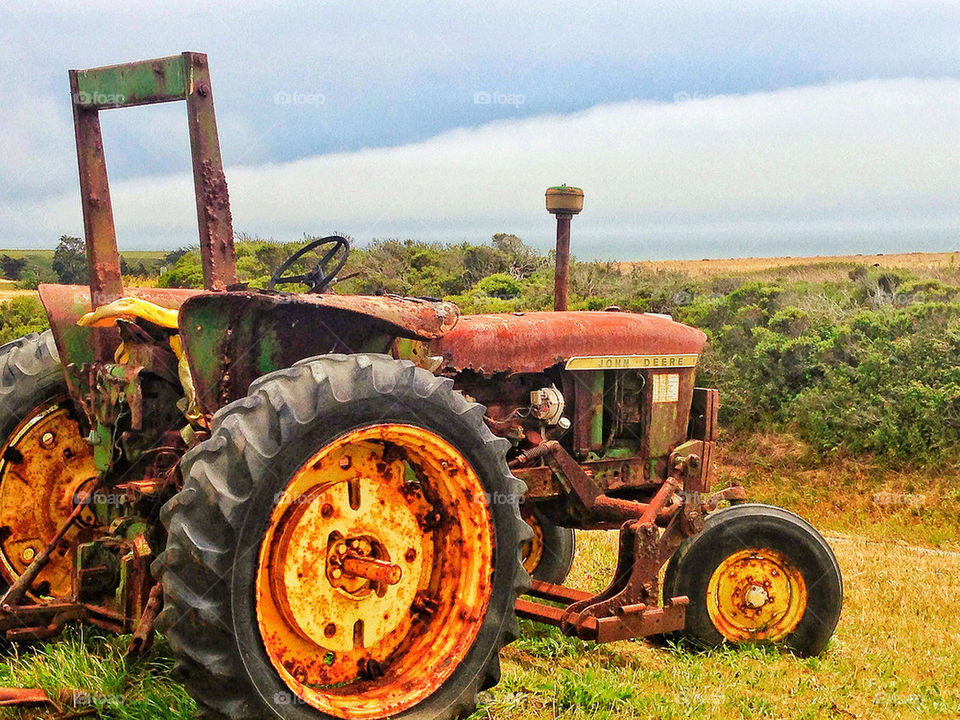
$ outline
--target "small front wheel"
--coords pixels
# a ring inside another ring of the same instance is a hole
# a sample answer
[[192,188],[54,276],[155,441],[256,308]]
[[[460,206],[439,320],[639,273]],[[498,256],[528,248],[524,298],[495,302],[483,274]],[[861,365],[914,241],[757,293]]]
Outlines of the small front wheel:
[[794,514],[780,508],[757,504],[744,504],[719,511],[710,516],[703,531],[685,542],[669,562],[663,588],[665,598],[685,595],[689,597],[684,635],[706,644],[762,642],[781,644],[799,655],[815,655],[821,652],[835,629],[842,605],[843,587],[839,566],[828,544],[810,524]]

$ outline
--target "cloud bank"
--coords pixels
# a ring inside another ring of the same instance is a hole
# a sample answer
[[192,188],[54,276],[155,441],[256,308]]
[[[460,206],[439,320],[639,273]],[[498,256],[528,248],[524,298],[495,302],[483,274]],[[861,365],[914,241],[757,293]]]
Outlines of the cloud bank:
[[[584,212],[574,222],[574,253],[582,257],[691,257],[954,249],[960,237],[960,81],[904,78],[807,87],[744,95],[705,96],[679,92],[672,102],[632,101],[600,105],[574,114],[538,116],[445,132],[431,139],[407,145],[314,156],[290,162],[239,166],[226,166],[236,230],[282,240],[340,230],[362,241],[375,237],[405,237],[441,241],[483,241],[495,232],[514,232],[542,248],[551,245],[552,223],[543,206],[543,189],[562,182],[582,186],[586,196]],[[197,242],[191,177],[181,174],[115,182],[113,198],[121,247],[172,247]],[[60,234],[82,232],[77,190],[66,194],[0,206],[9,244],[49,246]],[[312,108],[290,106],[302,123],[320,122]]]

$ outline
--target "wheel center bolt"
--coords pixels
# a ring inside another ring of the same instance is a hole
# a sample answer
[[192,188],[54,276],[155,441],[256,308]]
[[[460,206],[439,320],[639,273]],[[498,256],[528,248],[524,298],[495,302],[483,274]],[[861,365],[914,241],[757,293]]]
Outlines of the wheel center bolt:
[[768,601],[768,595],[764,587],[756,585],[750,585],[744,593],[743,599],[745,604],[752,609],[761,609]]
[[348,576],[363,578],[371,581],[393,585],[398,584],[402,576],[402,568],[392,563],[365,557],[348,556],[343,559],[342,566],[344,574]]

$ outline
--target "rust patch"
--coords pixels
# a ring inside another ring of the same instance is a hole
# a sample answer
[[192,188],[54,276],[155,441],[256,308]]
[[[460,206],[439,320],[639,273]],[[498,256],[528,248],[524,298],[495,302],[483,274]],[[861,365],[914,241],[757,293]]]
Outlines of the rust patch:
[[498,372],[533,373],[566,361],[573,357],[643,354],[700,354],[707,338],[702,331],[659,316],[629,313],[584,312],[541,312],[463,316],[454,328],[431,343],[431,353],[443,357],[443,367],[454,371],[473,370],[487,375]]

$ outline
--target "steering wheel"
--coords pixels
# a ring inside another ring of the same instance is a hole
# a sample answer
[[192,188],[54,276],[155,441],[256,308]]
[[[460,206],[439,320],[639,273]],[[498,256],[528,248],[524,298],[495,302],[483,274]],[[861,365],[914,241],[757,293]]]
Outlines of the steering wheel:
[[[271,278],[267,286],[268,290],[273,291],[277,285],[288,284],[306,284],[308,288],[307,293],[322,293],[332,284],[337,281],[337,274],[341,271],[345,264],[350,251],[349,242],[343,237],[334,235],[311,241],[284,262]],[[326,245],[332,245],[330,249],[326,251],[317,263],[313,270],[301,275],[284,275],[292,266],[307,254]]]

